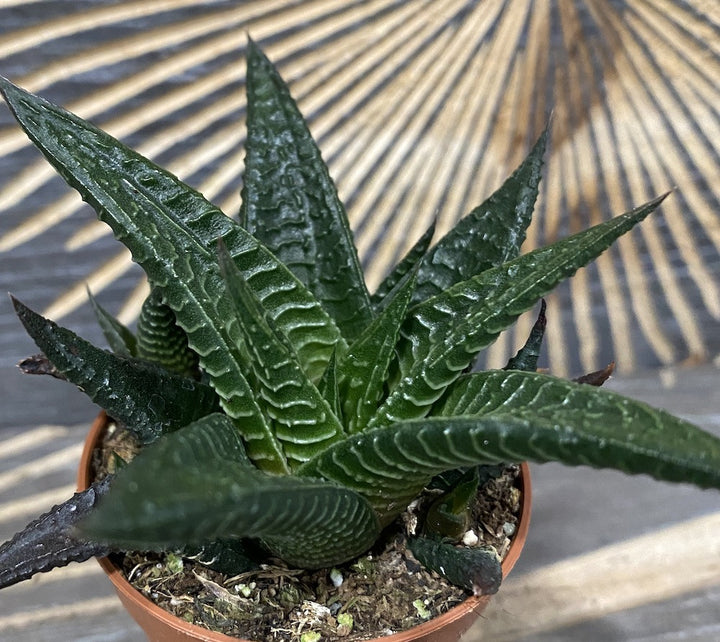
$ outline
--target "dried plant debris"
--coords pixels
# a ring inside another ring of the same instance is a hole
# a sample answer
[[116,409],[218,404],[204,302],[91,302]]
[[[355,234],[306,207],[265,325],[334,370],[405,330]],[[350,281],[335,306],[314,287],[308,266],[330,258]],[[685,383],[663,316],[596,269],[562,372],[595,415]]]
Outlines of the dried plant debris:
[[44,354],[36,354],[21,360],[17,365],[20,370],[25,374],[38,375],[48,375],[61,380],[66,380],[66,378],[48,359]]
[[573,381],[594,386],[602,386],[612,375],[615,368],[615,362],[612,362],[604,368],[576,378]]

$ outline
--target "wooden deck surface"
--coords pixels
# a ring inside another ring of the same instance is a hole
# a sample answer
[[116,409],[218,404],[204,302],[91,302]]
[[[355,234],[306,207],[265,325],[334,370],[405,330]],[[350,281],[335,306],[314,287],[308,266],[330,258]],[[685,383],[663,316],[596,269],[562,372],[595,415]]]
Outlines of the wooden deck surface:
[[[678,184],[679,188],[645,228],[550,299],[547,362],[554,373],[576,375],[617,359],[620,373],[608,384],[627,395],[664,407],[720,435],[719,357],[720,349],[720,25],[713,3],[632,0],[625,3],[425,1],[217,2],[98,0],[68,3],[9,0],[0,4],[0,73],[77,110],[176,172],[229,212],[237,211],[244,115],[242,50],[247,30],[270,51],[290,77],[348,206],[364,262],[374,259],[371,282],[409,245],[434,215],[443,228],[483,197],[515,166],[554,104],[553,137],[537,223],[527,243],[541,243],[628,208]],[[518,566],[465,642],[506,640],[620,642],[720,640],[720,494],[611,473],[549,465],[533,467],[534,506],[530,538]],[[138,269],[20,135],[7,110],[0,108],[0,288],[94,341],[103,343],[85,298],[86,281],[105,307],[130,322],[143,292]],[[32,518],[72,492],[81,442],[97,409],[78,392],[57,381],[21,376],[14,364],[36,351],[4,298],[0,301],[0,540],[10,536]],[[97,565],[89,563],[61,569],[0,593],[0,641],[141,641],[142,633],[124,612]],[[517,335],[511,334],[490,352],[489,364],[502,363],[530,323],[525,318]]]
[[[515,570],[480,622],[466,635],[465,642],[507,640],[568,641],[720,640],[720,499],[717,493],[659,483],[646,478],[630,478],[611,472],[546,465],[533,467],[534,511],[528,545]],[[27,642],[64,640],[129,642],[143,639],[140,631],[123,610],[98,566],[92,562],[57,570],[0,593],[0,639]],[[79,396],[70,423],[20,425],[3,419],[0,431],[0,539],[9,537],[34,515],[72,492],[81,443],[95,410]],[[714,369],[675,370],[671,387],[666,388],[658,375],[615,378],[611,387],[674,411],[720,435],[720,400],[715,394],[718,372]],[[43,403],[46,407],[62,401],[69,391],[57,381]],[[1,369],[2,383],[22,376],[10,366]],[[34,403],[41,403],[34,395],[26,395]]]

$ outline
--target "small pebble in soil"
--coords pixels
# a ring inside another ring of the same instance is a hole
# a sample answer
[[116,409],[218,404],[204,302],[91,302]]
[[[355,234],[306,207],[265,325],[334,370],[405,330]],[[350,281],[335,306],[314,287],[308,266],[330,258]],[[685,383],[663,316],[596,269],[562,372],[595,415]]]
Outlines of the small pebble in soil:
[[332,583],[335,588],[339,588],[343,583],[343,575],[338,569],[334,568],[330,570],[329,575]]
[[474,546],[478,544],[479,539],[477,535],[474,530],[470,529],[463,535],[462,542],[465,546]]

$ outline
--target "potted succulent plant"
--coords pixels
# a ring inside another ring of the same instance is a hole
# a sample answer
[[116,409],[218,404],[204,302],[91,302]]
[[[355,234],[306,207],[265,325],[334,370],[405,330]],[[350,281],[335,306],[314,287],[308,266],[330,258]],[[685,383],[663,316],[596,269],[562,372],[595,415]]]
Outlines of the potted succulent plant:
[[[190,560],[244,579],[258,567],[292,577],[295,569],[335,569],[333,583],[351,563],[362,570],[367,551],[400,538],[412,553],[403,554],[470,593],[489,594],[497,590],[502,574],[499,553],[471,536],[476,500],[489,482],[510,474],[525,460],[616,468],[626,472],[720,489],[720,440],[679,418],[587,383],[601,383],[608,372],[571,382],[535,371],[544,325],[544,305],[526,344],[504,370],[472,372],[475,357],[521,314],[652,212],[664,197],[544,248],[519,254],[537,194],[547,133],[542,135],[524,162],[491,197],[434,244],[430,228],[372,295],[367,290],[346,215],[318,150],[282,79],[257,45],[248,46],[246,164],[239,221],[227,216],[175,177],[76,116],[3,80],[2,93],[22,128],[57,170],[94,208],[145,271],[151,287],[134,334],[93,302],[112,352],[97,348],[13,299],[18,316],[43,353],[21,364],[27,372],[48,372],[76,384],[113,418],[97,420],[81,475],[86,488],[33,523],[0,548],[0,586],[67,563],[118,552],[127,560],[148,551],[161,552],[164,565],[181,567]],[[236,615],[257,603],[253,584],[236,582]],[[343,604],[333,623],[349,634],[352,604]],[[322,634],[307,624],[293,639],[315,640]],[[87,464],[93,451],[110,453],[99,468]],[[466,624],[432,639],[451,640]],[[407,604],[407,612],[422,611],[424,604]],[[282,560],[286,566],[267,566],[268,560]],[[176,639],[191,639],[176,628]]]

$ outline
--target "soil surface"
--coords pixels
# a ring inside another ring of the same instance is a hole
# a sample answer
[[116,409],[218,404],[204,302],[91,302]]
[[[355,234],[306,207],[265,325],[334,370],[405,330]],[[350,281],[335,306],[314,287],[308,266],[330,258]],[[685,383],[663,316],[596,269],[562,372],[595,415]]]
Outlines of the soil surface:
[[[311,571],[288,568],[281,560],[269,559],[259,569],[233,576],[221,574],[197,562],[172,554],[139,553],[117,554],[111,557],[133,586],[162,608],[189,622],[236,637],[260,641],[312,642],[334,640],[360,641],[380,637],[408,629],[443,613],[468,598],[470,593],[449,583],[439,575],[420,566],[406,546],[406,534],[414,523],[413,514],[407,513],[387,529],[375,548],[356,560],[333,569]],[[504,558],[516,528],[521,498],[517,483],[519,466],[507,466],[500,476],[486,482],[478,494],[473,511],[472,530],[480,545],[493,547]],[[107,435],[103,451],[96,458],[99,470],[113,470],[113,451],[128,460],[135,449],[124,440],[123,431],[114,430]]]

